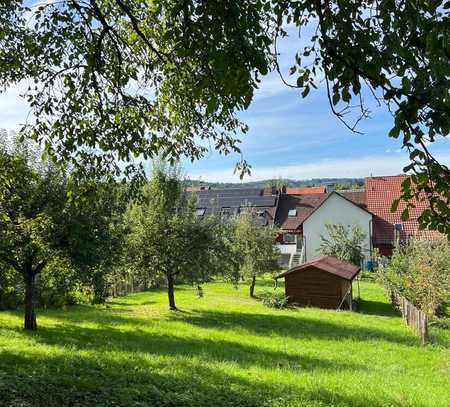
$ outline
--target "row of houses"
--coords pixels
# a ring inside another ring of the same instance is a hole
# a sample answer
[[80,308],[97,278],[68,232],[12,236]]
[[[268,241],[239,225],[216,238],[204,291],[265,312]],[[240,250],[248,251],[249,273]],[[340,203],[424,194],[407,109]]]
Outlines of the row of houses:
[[363,246],[365,261],[364,267],[369,267],[374,247],[378,249],[381,254],[389,256],[392,252],[393,246],[396,239],[404,240],[411,236],[432,234],[432,232],[419,230],[418,217],[426,206],[426,202],[418,202],[410,212],[409,221],[402,221],[401,216],[404,207],[401,203],[395,212],[391,212],[392,202],[401,195],[401,185],[406,176],[365,177],[364,188],[360,190],[330,191],[327,187],[283,188],[278,189],[274,187],[262,189],[246,188],[220,190],[203,188],[195,191],[198,198],[197,216],[204,216],[219,212],[224,217],[238,214],[242,207],[250,205],[254,208],[256,221],[263,225],[276,225],[281,229],[276,244],[281,253],[282,266],[290,268],[296,265],[311,261],[320,257],[321,236],[327,236],[326,224],[341,224],[346,226],[359,225],[365,236]]

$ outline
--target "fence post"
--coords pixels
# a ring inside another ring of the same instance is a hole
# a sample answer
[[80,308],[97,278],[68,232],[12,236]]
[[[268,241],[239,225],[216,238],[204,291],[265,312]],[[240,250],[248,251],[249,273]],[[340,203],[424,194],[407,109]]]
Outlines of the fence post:
[[390,294],[392,304],[400,310],[403,319],[409,327],[410,326],[416,335],[419,336],[421,344],[424,345],[426,344],[428,337],[428,320],[427,316],[423,311],[419,309],[405,298],[396,292],[392,290]]

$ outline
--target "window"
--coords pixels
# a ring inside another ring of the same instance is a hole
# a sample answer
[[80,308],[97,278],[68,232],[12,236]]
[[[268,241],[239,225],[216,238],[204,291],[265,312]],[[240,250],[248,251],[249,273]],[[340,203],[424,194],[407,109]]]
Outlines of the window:
[[196,216],[204,216],[206,210],[204,209],[206,208],[200,208],[195,210],[197,211],[195,212]]
[[296,242],[296,235],[287,233],[283,235],[283,242],[286,244],[295,244]]
[[403,229],[403,225],[399,223],[395,224],[394,225],[394,230],[397,232],[401,232]]
[[394,238],[397,242],[398,241],[401,239],[401,234],[403,230],[403,225],[399,223],[395,223],[397,224],[394,224]]
[[297,210],[295,209],[290,209],[288,212],[288,217],[293,217],[297,216]]

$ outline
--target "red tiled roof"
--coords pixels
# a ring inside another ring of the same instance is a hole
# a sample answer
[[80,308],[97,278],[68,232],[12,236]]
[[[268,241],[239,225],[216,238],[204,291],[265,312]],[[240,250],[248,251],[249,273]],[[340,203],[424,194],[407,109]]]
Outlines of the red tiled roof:
[[432,238],[438,236],[438,232],[426,230],[419,230],[419,224],[418,219],[424,209],[428,208],[428,203],[425,198],[413,202],[416,207],[409,210],[409,221],[401,221],[401,214],[407,204],[401,201],[396,211],[392,213],[390,209],[393,201],[401,196],[401,184],[406,179],[407,175],[401,175],[397,176],[371,177],[365,178],[365,185],[367,204],[367,209],[374,214],[373,227],[373,238],[375,244],[391,244],[394,240],[394,224],[402,224],[402,230],[400,233],[400,239],[404,240],[407,236],[415,236],[428,238]]
[[360,207],[367,210],[367,206],[366,193],[365,191],[354,191],[350,192],[346,191],[337,191],[339,194],[351,201]]
[[302,195],[317,194],[321,194],[326,193],[326,187],[322,186],[318,186],[320,187],[297,187],[299,188],[294,187],[290,187],[286,188],[286,193],[292,195]]
[[299,272],[311,268],[316,268],[321,270],[338,276],[348,280],[353,280],[360,270],[360,267],[350,263],[344,262],[334,257],[326,256],[303,264],[295,267],[275,277],[277,279],[285,276],[288,274]]

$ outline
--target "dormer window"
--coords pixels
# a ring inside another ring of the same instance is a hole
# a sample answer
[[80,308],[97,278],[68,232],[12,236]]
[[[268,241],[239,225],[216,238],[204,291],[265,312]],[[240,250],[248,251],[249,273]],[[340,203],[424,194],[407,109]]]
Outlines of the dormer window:
[[200,208],[196,209],[196,213],[195,211],[196,216],[200,216],[198,217],[204,216],[206,209],[204,208]]
[[290,209],[288,212],[288,217],[296,217],[297,215],[297,210],[295,209]]
[[260,217],[264,217],[265,213],[266,212],[262,210],[258,210],[257,212],[256,210],[256,216]]

